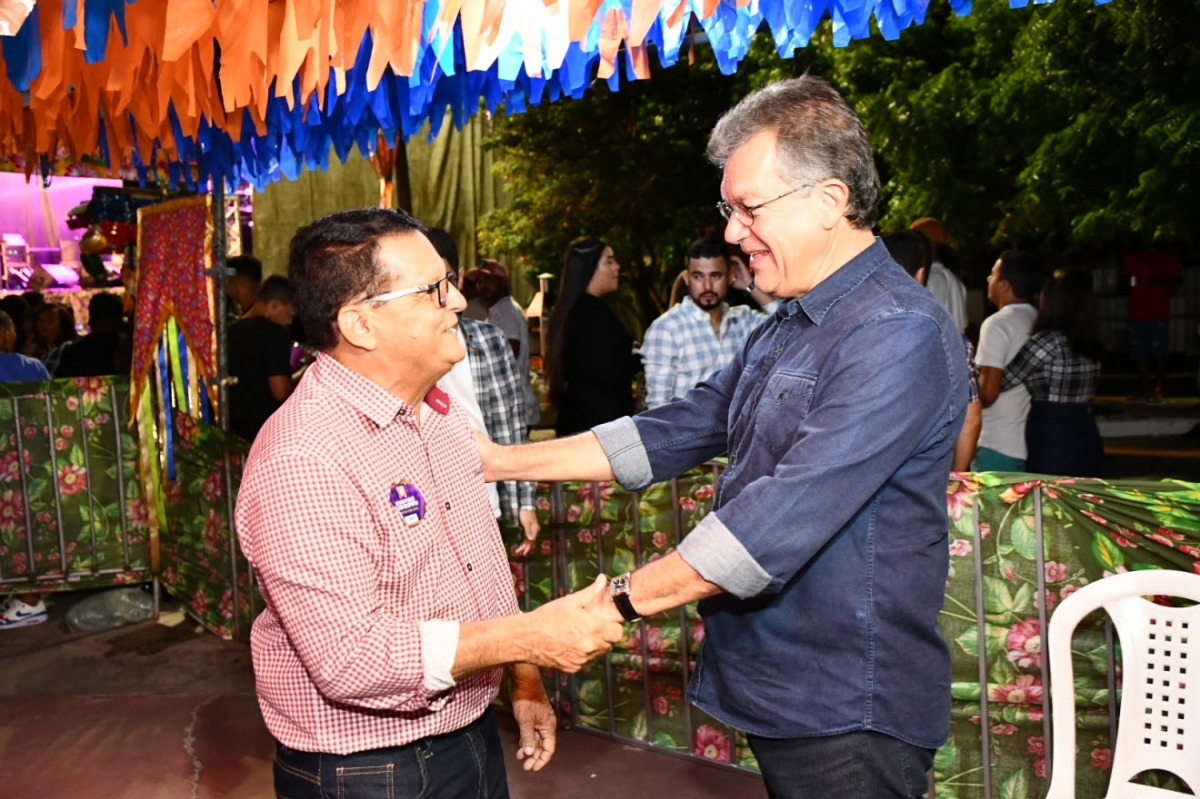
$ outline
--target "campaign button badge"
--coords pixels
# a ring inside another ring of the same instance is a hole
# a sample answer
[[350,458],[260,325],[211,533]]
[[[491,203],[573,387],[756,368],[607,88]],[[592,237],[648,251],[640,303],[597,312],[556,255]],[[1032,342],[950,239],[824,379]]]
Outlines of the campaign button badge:
[[400,481],[393,484],[390,490],[389,502],[397,511],[407,525],[413,526],[419,523],[424,517],[426,509],[426,501],[422,494],[415,484],[404,481]]

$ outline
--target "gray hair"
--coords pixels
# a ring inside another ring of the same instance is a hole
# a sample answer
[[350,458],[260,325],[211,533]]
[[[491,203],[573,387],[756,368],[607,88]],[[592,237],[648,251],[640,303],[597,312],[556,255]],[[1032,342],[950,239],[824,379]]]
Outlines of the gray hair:
[[798,78],[773,83],[749,95],[721,117],[710,136],[706,155],[717,165],[723,168],[735,151],[761,132],[772,131],[777,137],[776,149],[782,178],[795,183],[835,178],[845,183],[850,191],[846,217],[854,228],[870,229],[877,220],[880,185],[867,132],[860,118],[840,94],[821,78],[805,75]]

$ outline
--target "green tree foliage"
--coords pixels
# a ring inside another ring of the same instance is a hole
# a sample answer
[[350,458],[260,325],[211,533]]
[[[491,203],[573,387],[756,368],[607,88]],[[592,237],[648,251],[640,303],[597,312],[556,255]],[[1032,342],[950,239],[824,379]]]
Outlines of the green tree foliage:
[[884,226],[900,226],[925,213],[941,216],[967,247],[1020,245],[1070,249],[1193,243],[1194,209],[1200,201],[1200,65],[1200,57],[1189,32],[1200,30],[1200,4],[1193,0],[1121,0],[1100,8],[1085,0],[1060,0],[1051,5],[1009,10],[1006,3],[980,3],[972,15],[958,20],[936,5],[925,25],[905,31],[898,43],[875,39],[833,52],[830,77],[857,107],[872,133],[885,181]]
[[793,59],[779,59],[767,33],[759,33],[736,76],[721,76],[705,45],[696,46],[694,63],[654,71],[652,80],[624,84],[615,94],[599,84],[581,101],[551,103],[499,121],[488,146],[495,147],[499,172],[515,198],[511,206],[490,214],[480,232],[485,248],[520,253],[521,267],[557,272],[566,243],[583,232],[606,236],[615,246],[644,319],[655,317],[691,238],[721,228],[712,206],[719,195],[719,172],[703,158],[708,133],[720,114],[751,89],[809,70],[832,81],[859,111],[871,134],[884,187],[881,226],[896,229],[925,214],[942,217],[966,253],[1013,245],[1069,250],[1196,243],[1196,210],[1200,204],[1200,50],[1191,39],[1200,28],[1200,0],[1121,0],[1099,7],[1082,0],[1012,10],[1004,0],[979,0],[972,15],[957,19],[942,2],[932,4],[925,25],[905,30],[897,42],[876,37],[834,49],[828,21]]
[[598,234],[611,242],[623,268],[623,284],[631,289],[646,318],[656,317],[666,298],[664,291],[681,267],[682,252],[699,231],[716,230],[721,221],[714,207],[719,197],[719,173],[704,157],[708,131],[734,100],[733,84],[719,73],[709,50],[696,48],[697,64],[655,70],[651,80],[626,83],[615,93],[599,82],[582,100],[561,99],[497,121],[494,133],[484,144],[497,149],[496,170],[512,195],[512,203],[485,216],[479,233],[485,250],[513,252],[518,266],[534,272],[560,272],[564,251],[573,237]]

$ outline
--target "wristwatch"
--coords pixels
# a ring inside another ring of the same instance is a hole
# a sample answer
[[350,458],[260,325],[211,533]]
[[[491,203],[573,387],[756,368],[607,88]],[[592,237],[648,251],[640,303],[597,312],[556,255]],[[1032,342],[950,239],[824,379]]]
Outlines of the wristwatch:
[[639,621],[642,617],[634,608],[629,597],[629,583],[631,574],[627,572],[613,578],[610,585],[610,595],[625,621],[630,623]]

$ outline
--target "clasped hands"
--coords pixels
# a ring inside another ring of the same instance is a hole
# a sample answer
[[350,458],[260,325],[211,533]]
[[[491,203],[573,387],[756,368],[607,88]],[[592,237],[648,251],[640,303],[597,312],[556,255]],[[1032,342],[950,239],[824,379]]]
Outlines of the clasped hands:
[[610,651],[613,645],[624,637],[624,621],[608,594],[606,577],[600,574],[593,583],[578,591],[541,606],[525,615],[536,631],[530,645],[530,655],[527,662],[568,673],[578,672],[591,660]]

